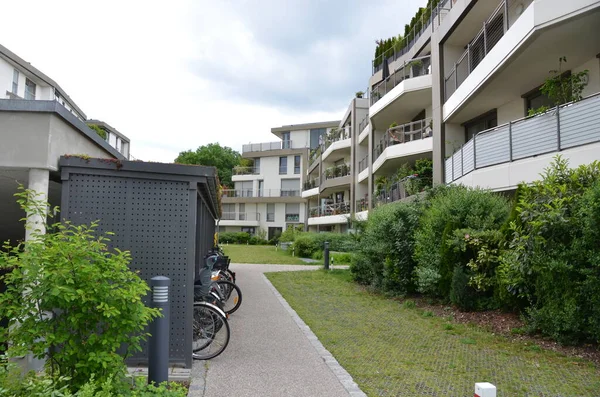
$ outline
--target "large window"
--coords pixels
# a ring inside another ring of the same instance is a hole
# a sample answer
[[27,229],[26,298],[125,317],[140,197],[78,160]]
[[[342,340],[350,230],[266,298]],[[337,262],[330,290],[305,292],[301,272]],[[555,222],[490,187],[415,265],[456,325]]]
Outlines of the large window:
[[294,158],[294,174],[300,174],[301,166],[301,157],[300,155],[296,155]]
[[282,175],[283,175],[287,174],[287,156],[285,156],[279,158],[279,174]]
[[253,181],[243,181],[239,182],[235,182],[235,191],[236,197],[253,197]]
[[32,80],[26,79],[25,90],[25,94],[24,98],[30,100],[35,100],[36,96],[36,84],[31,81]]
[[246,220],[246,211],[244,202],[239,204],[238,216],[238,220]]
[[235,220],[235,204],[222,204],[222,220]]
[[310,149],[314,149],[318,147],[319,145],[319,138],[324,135],[325,135],[327,129],[323,128],[318,128],[320,129],[311,129],[310,132]]
[[466,142],[472,138],[476,134],[480,132],[497,126],[497,113],[495,109],[491,111],[482,115],[463,124],[465,131],[465,136]]
[[18,89],[19,71],[15,69],[13,71],[12,94],[13,93],[14,95],[18,95]]
[[253,236],[254,234],[255,236],[255,227],[241,227],[241,232],[244,232],[249,234]]
[[281,179],[281,197],[292,197],[300,195],[300,179]]

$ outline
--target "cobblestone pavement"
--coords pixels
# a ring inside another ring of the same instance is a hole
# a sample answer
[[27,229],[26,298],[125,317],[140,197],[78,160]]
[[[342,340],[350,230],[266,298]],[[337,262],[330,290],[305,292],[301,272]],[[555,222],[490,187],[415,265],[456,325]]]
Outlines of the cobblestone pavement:
[[219,356],[209,361],[196,361],[193,366],[189,397],[235,396],[325,396],[329,397],[344,396],[364,396],[348,374],[324,348],[306,325],[300,320],[263,275],[266,271],[317,270],[314,266],[235,264],[230,267],[237,273],[237,282],[243,293],[243,302],[239,310],[230,316],[231,338],[228,348]]

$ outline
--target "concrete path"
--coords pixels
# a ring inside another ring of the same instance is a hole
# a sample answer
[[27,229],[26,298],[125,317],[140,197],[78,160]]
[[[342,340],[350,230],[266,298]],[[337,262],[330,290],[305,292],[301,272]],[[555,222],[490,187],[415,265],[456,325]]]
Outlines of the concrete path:
[[313,266],[235,264],[230,267],[237,273],[237,282],[243,292],[243,302],[239,310],[230,316],[231,338],[228,347],[220,356],[208,361],[196,361],[193,366],[189,397],[243,396],[317,396],[321,397],[352,396],[364,396],[348,374],[323,347],[310,330],[297,316],[266,279],[263,273],[269,271],[314,270]]

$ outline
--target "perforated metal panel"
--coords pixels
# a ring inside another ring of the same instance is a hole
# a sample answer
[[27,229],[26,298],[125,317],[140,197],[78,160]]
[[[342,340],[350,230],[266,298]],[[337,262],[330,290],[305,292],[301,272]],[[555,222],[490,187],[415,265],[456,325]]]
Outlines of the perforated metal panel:
[[[195,268],[212,243],[215,222],[214,209],[201,195],[205,193],[196,188],[203,185],[200,180],[195,180],[188,175],[160,174],[139,171],[140,164],[136,163],[136,172],[88,168],[63,168],[62,217],[76,224],[87,223],[100,219],[98,233],[114,232],[109,246],[131,251],[132,261],[130,265],[132,270],[139,270],[141,276],[148,284],[153,276],[164,275],[171,279],[170,301],[171,305],[170,361],[191,367],[193,283]],[[146,342],[141,352],[128,359],[129,363],[135,365],[147,362],[148,353]],[[149,295],[144,300],[148,305]]]

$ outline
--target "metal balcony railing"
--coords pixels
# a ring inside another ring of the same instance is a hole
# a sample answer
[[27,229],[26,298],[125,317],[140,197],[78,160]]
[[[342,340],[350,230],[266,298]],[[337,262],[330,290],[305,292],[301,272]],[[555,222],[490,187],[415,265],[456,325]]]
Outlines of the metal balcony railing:
[[241,167],[234,167],[232,170],[232,174],[235,175],[259,175],[260,173],[260,168],[258,167],[243,167],[239,166]]
[[223,212],[221,218],[221,220],[229,220],[250,221],[260,221],[260,213],[258,212]]
[[369,118],[367,114],[360,122],[359,125],[358,132],[356,133],[361,134],[369,123]]
[[350,214],[350,202],[342,202],[340,203],[328,204],[316,207],[311,207],[309,210],[309,217],[313,218],[316,217],[329,216],[333,215]]
[[503,0],[495,9],[488,19],[483,22],[483,27],[473,39],[467,44],[467,48],[455,63],[449,74],[445,77],[444,88],[445,101],[451,96],[500,40],[507,31],[509,27],[508,12],[508,4],[507,0]]
[[312,189],[319,187],[319,183],[320,178],[317,177],[305,182],[303,186],[303,189],[304,191]]
[[292,141],[288,140],[272,142],[267,142],[251,144],[246,144],[242,146],[242,152],[255,152],[275,150],[288,149],[292,148]]
[[368,210],[368,200],[367,198],[363,198],[363,199],[356,200],[355,205],[355,212],[360,212]]
[[437,18],[437,25],[439,26],[442,14],[450,10],[454,1],[448,0],[440,0],[438,4],[434,7],[432,6],[422,15],[420,20],[402,40],[403,41],[397,43],[397,45],[380,55],[372,61],[372,74],[374,74],[383,68],[385,59],[389,65],[405,54],[409,52],[420,37],[429,30],[433,31],[435,24],[433,23]]
[[332,129],[328,134],[323,137],[323,153],[330,146],[335,142],[351,138],[351,129],[350,125],[340,129]]
[[300,196],[300,191],[291,189],[264,189],[260,190],[246,189],[223,189],[222,193],[222,197],[237,198],[267,197],[296,197]]
[[426,138],[431,137],[433,132],[432,127],[432,119],[430,118],[408,123],[388,129],[384,136],[373,149],[373,159],[376,160],[383,152],[386,148],[392,146]]
[[417,175],[410,175],[398,181],[376,193],[374,199],[374,207],[381,205],[398,201],[411,196],[422,191],[427,187],[432,187],[432,177],[424,177]]
[[368,155],[366,155],[358,164],[358,171],[359,173],[366,169],[368,166]]
[[326,180],[338,178],[343,177],[350,175],[351,168],[349,164],[341,164],[341,165],[330,167],[325,170],[321,176],[322,180]]
[[425,75],[431,74],[431,56],[427,56],[415,58],[405,62],[391,73],[389,77],[386,78],[378,84],[371,90],[370,97],[370,104],[373,105],[399,84],[405,80]]
[[312,166],[315,161],[318,160],[321,154],[322,150],[321,151],[321,146],[316,147],[318,148],[312,149],[311,150],[309,156],[309,167]]
[[474,170],[557,151],[600,141],[600,92],[580,101],[558,106],[542,114],[523,118],[481,132],[476,135],[445,161],[445,182],[449,183],[458,179]]

